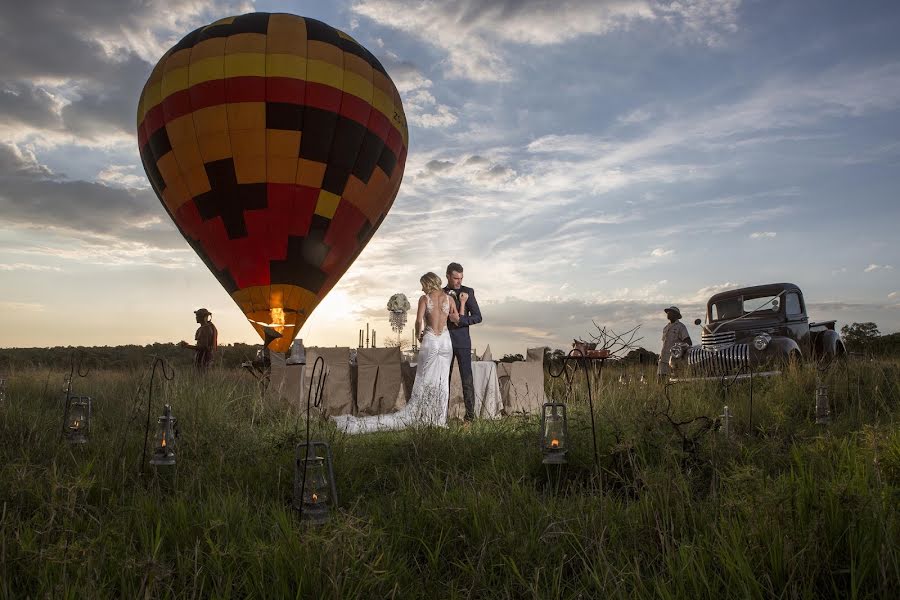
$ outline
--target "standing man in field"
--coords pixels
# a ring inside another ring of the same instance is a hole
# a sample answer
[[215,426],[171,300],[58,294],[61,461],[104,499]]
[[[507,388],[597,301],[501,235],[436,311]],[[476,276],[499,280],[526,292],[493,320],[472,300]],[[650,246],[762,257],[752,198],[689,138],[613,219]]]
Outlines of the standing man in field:
[[657,381],[661,381],[669,374],[669,361],[672,348],[677,344],[686,344],[689,346],[692,344],[690,336],[686,327],[680,320],[682,316],[679,309],[675,306],[670,306],[664,310],[669,322],[664,328],[662,334],[662,346],[658,363]]
[[211,321],[211,314],[206,308],[202,308],[195,311],[196,322],[200,325],[195,334],[196,345],[192,345],[185,341],[181,341],[179,347],[192,349],[195,351],[194,364],[195,368],[201,372],[205,372],[212,362],[217,346],[217,330],[215,326]]
[[482,322],[482,316],[473,289],[462,285],[463,277],[463,268],[459,263],[451,262],[446,269],[447,285],[444,290],[456,304],[458,314],[452,315],[448,318],[448,326],[453,348],[453,356],[450,367],[452,376],[453,361],[458,361],[465,406],[464,424],[468,425],[475,417],[475,397],[471,358],[472,345],[469,330],[470,325],[474,325]]

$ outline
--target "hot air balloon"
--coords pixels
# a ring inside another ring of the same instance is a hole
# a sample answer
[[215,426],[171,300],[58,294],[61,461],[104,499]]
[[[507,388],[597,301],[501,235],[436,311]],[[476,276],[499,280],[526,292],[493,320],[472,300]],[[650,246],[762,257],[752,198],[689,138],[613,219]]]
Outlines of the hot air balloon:
[[382,222],[399,189],[407,154],[408,132],[404,111],[395,85],[377,59],[350,36],[320,21],[288,14],[254,13],[223,19],[189,33],[160,59],[142,90],[137,112],[138,143],[142,162],[152,187],[183,236],[235,301],[262,338],[267,324],[283,335],[269,345],[272,350],[286,352],[306,319],[348,268]]

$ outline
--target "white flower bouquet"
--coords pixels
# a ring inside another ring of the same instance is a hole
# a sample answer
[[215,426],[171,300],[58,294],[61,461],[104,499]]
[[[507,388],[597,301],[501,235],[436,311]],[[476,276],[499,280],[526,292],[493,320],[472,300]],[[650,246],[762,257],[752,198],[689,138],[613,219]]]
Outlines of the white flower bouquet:
[[402,312],[404,313],[409,311],[411,307],[410,303],[404,293],[397,293],[392,295],[387,304],[387,310],[391,312]]

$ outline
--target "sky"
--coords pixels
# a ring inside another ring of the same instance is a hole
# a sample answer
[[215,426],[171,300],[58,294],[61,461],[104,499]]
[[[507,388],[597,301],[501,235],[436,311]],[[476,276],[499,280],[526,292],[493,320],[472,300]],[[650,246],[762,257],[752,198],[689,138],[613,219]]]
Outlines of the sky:
[[405,175],[392,209],[372,240],[300,331],[306,345],[354,345],[368,322],[383,345],[391,336],[385,303],[392,294],[403,291],[416,306],[420,275],[459,261],[482,309],[484,322],[471,329],[477,350],[489,344],[495,357],[543,345],[561,349],[604,326],[618,332],[640,325],[641,345],[658,352],[665,307],[678,304],[694,337],[709,294],[739,286],[784,281],[800,285],[813,319],[877,323],[883,334],[900,330],[900,35],[900,4],[887,0],[866,3],[750,0],[334,0],[304,2],[163,0],[43,0],[0,7],[0,347],[143,344],[193,338],[195,308],[209,308],[223,343],[259,341],[244,316],[172,224],[144,175],[137,149],[134,117],[143,83],[162,54],[191,30],[223,17],[255,11],[289,12],[323,21],[352,35],[381,61],[400,91],[411,133]]

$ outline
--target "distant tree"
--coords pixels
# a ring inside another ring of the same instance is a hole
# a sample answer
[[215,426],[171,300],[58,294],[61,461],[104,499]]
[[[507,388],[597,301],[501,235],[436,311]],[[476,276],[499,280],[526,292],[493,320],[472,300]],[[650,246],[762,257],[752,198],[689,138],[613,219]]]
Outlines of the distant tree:
[[859,352],[872,352],[880,335],[877,325],[873,322],[869,322],[859,323],[855,322],[850,325],[844,325],[841,329],[841,334],[845,343],[849,350]]
[[544,355],[543,360],[544,366],[554,365],[555,366],[559,364],[566,355],[566,351],[561,349],[557,349],[551,350],[548,346],[544,351]]
[[525,359],[522,354],[506,354],[498,361],[500,362],[509,363],[519,361],[524,361]]

